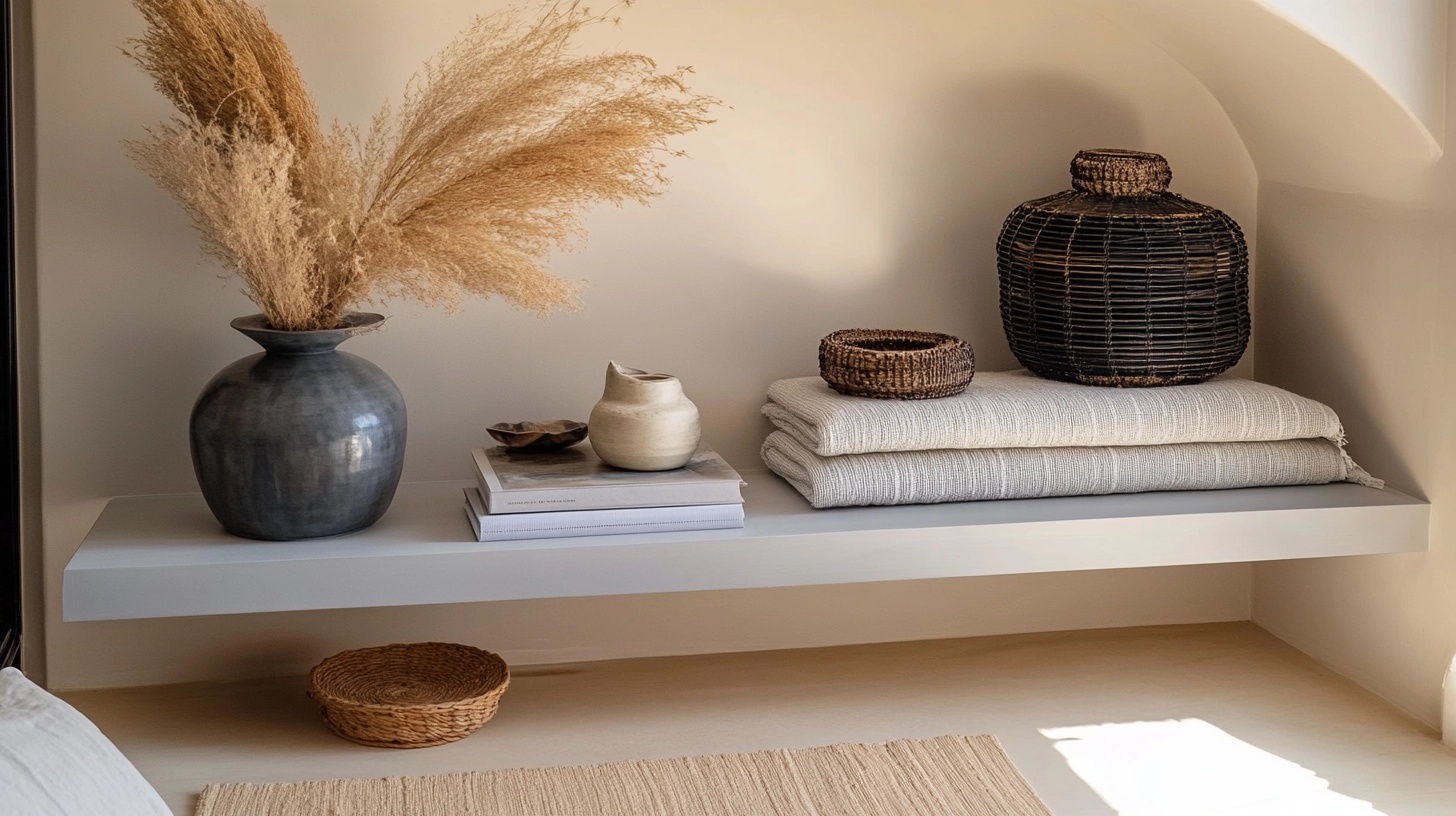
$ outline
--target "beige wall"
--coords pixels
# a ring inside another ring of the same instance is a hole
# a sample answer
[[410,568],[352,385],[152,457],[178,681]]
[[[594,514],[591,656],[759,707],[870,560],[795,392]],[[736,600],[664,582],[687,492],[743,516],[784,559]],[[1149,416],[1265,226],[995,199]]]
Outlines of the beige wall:
[[1354,457],[1395,486],[1432,501],[1431,551],[1427,554],[1262,564],[1255,567],[1254,620],[1297,647],[1364,684],[1429,724],[1441,722],[1441,683],[1456,646],[1456,533],[1451,512],[1456,495],[1456,256],[1451,244],[1456,227],[1456,181],[1448,159],[1428,174],[1428,193],[1406,201],[1381,201],[1266,183],[1261,192],[1260,286],[1255,321],[1262,340],[1256,363],[1260,378],[1331,403],[1345,419]]
[[[719,123],[681,142],[695,158],[672,165],[673,190],[652,207],[594,212],[587,246],[552,263],[559,275],[590,280],[584,312],[540,321],[493,302],[471,302],[459,317],[391,303],[387,330],[348,343],[394,375],[410,404],[409,480],[466,476],[466,452],[490,421],[584,415],[597,397],[606,359],[678,374],[702,409],[707,437],[741,467],[754,467],[765,426],[755,412],[771,379],[814,372],[817,339],[836,327],[893,326],[949,331],[971,339],[985,370],[1012,366],[997,320],[992,241],[1005,213],[1021,200],[1067,187],[1066,162],[1080,146],[1129,146],[1162,151],[1173,161],[1176,191],[1225,208],[1254,233],[1257,179],[1244,147],[1216,100],[1161,50],[1066,3],[921,0],[891,6],[818,0],[659,0],[635,5],[619,30],[599,32],[597,43],[645,51],[666,65],[694,64],[698,86],[729,101]],[[489,646],[520,662],[1102,626],[1240,619],[1248,615],[1249,568],[1243,565],[764,591],[83,624],[59,621],[60,571],[110,495],[194,490],[184,430],[192,399],[215,370],[253,350],[225,324],[252,307],[204,261],[181,212],[125,161],[118,143],[170,111],[117,49],[140,25],[125,0],[46,0],[35,7],[38,116],[38,267],[47,648],[52,685],[76,687],[297,672],[333,650],[397,639],[453,638]],[[464,0],[272,0],[268,12],[293,47],[325,113],[360,121],[486,4]]]
[[[1370,688],[1430,725],[1442,723],[1442,683],[1456,649],[1456,526],[1450,510],[1456,498],[1456,220],[1456,167],[1448,156],[1396,187],[1409,193],[1376,197],[1337,194],[1294,185],[1262,183],[1260,194],[1260,284],[1254,321],[1261,338],[1255,366],[1261,378],[1331,403],[1345,420],[1354,457],[1397,487],[1432,501],[1431,547],[1428,554],[1260,564],[1255,567],[1254,620],[1297,647]],[[1453,77],[1445,77],[1448,133]],[[1456,706],[1446,704],[1447,725],[1456,725]]]
[[[1456,538],[1447,504],[1456,479],[1456,389],[1450,385],[1456,362],[1455,273],[1456,178],[1449,158],[1441,159],[1441,138],[1449,129],[1450,101],[1448,4],[1437,0],[1256,0],[1252,2],[1187,3],[1180,0],[1082,0],[1089,7],[1157,44],[1204,83],[1229,113],[1255,162],[1259,179],[1255,371],[1259,378],[1328,402],[1345,418],[1354,457],[1395,486],[1433,501],[1430,554],[1256,564],[1253,620],[1433,726],[1442,721],[1442,681],[1456,646]],[[1456,742],[1456,688],[1453,682],[1445,712],[1449,741]]]

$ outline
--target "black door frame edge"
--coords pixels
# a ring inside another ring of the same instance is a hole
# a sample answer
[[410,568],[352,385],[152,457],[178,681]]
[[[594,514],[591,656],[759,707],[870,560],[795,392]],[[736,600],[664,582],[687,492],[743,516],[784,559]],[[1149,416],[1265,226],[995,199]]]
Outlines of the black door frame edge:
[[0,187],[0,229],[3,233],[4,252],[0,259],[0,323],[0,368],[4,368],[0,384],[0,667],[20,664],[22,638],[21,561],[18,360],[17,353],[14,149],[12,7],[10,0],[0,0]]

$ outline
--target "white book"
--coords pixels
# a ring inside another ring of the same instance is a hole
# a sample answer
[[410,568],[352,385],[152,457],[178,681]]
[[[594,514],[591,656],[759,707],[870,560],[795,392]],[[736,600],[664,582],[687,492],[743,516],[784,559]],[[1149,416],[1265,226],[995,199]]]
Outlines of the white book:
[[501,447],[472,449],[477,478],[488,515],[742,503],[741,477],[719,454],[705,447],[699,450],[685,467],[669,471],[641,472],[616,469],[603,463],[587,442],[568,449],[552,451],[516,451]]
[[492,514],[486,512],[484,497],[477,488],[465,488],[465,511],[479,542],[658,532],[674,532],[742,528],[744,524],[743,504],[736,503],[647,508],[629,508],[528,513]]

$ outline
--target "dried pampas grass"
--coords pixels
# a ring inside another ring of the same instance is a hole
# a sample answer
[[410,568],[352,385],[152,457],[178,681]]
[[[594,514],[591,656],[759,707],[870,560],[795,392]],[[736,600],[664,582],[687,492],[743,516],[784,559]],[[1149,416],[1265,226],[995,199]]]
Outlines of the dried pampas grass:
[[705,125],[718,99],[693,93],[685,83],[686,69],[663,73],[648,57],[623,52],[579,57],[570,42],[583,28],[612,21],[575,3],[547,6],[534,18],[519,8],[480,18],[410,82],[401,105],[380,111],[366,131],[338,126],[325,130],[286,46],[258,9],[243,0],[132,0],[147,21],[147,32],[127,51],[179,110],[179,118],[126,145],[143,170],[179,200],[202,236],[204,249],[234,271],[274,328],[297,330],[333,328],[352,305],[401,297],[454,310],[465,295],[497,296],[539,313],[576,304],[576,287],[541,268],[549,253],[582,234],[580,216],[591,203],[646,202],[663,191],[670,139]]

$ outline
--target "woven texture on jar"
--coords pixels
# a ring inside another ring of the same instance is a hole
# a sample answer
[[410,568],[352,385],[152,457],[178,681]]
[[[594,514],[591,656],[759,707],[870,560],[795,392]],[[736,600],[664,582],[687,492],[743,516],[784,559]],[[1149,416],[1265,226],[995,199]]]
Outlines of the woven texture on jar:
[[321,662],[311,671],[309,693],[319,704],[327,724],[337,735],[366,746],[401,748],[425,747],[456,741],[476,731],[496,713],[500,698],[509,686],[509,669],[498,655],[469,646],[445,643],[413,643],[382,646],[343,652]]
[[835,391],[845,395],[886,399],[925,399],[949,396],[963,392],[974,376],[974,356],[970,345],[963,340],[947,334],[904,330],[846,329],[831,333],[821,340],[819,354],[821,376]]
[[1025,368],[1051,379],[1106,386],[1157,386],[1201,382],[1229,369],[1243,356],[1250,334],[1247,248],[1239,226],[1226,214],[1169,192],[1151,196],[1117,196],[1068,191],[1022,204],[1007,217],[997,244],[1001,316],[1012,352]]

